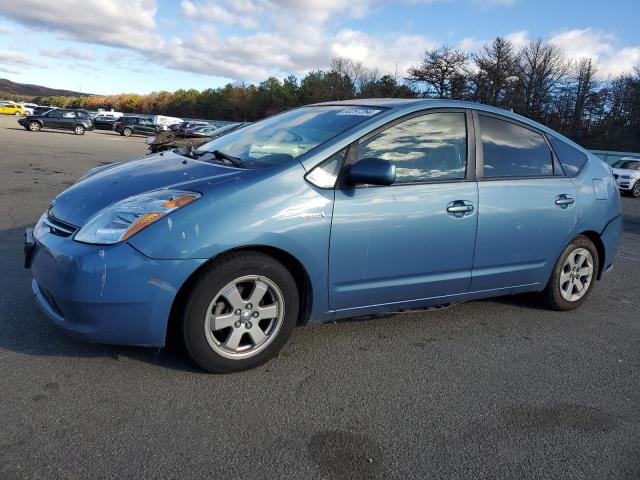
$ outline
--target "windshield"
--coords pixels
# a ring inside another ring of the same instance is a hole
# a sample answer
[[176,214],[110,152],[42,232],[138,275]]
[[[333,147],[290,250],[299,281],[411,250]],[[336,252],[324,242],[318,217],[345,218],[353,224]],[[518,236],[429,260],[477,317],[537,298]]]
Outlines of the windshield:
[[624,169],[635,170],[639,170],[640,172],[640,161],[632,160],[619,160],[613,164],[613,168]]
[[216,158],[211,154],[205,153],[217,151],[237,158],[250,165],[265,166],[282,164],[301,155],[354,126],[381,112],[382,108],[376,108],[341,106],[318,106],[316,107],[304,107],[286,112],[249,125],[215,139],[201,146],[197,151],[200,158],[206,160]]

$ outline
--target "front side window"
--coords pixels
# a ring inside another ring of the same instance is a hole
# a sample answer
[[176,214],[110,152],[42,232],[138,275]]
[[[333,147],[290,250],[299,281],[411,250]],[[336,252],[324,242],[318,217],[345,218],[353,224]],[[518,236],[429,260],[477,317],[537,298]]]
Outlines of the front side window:
[[206,161],[213,156],[204,152],[219,151],[237,158],[250,165],[263,166],[278,165],[296,158],[321,144],[382,112],[383,108],[322,105],[298,108],[249,125],[217,138],[201,146],[198,150],[199,158]]
[[376,158],[393,162],[396,167],[396,183],[464,179],[466,171],[467,143],[465,114],[461,112],[438,112],[415,117],[397,124],[361,142],[359,149],[359,159]]
[[480,126],[483,154],[484,172],[484,178],[517,177],[542,176],[553,175],[553,168],[551,152],[543,136],[533,131],[510,122],[487,116],[479,115]]
[[63,111],[59,110],[52,110],[46,115],[50,118],[62,118],[63,114]]

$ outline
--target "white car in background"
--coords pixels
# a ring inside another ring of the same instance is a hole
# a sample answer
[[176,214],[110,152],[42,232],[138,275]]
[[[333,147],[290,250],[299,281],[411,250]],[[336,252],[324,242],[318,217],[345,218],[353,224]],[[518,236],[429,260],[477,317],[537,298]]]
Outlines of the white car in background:
[[33,115],[34,113],[34,109],[39,106],[39,105],[32,103],[28,103],[20,102],[20,103],[23,107],[25,109],[26,115]]
[[640,159],[630,157],[626,157],[615,162],[612,166],[614,177],[621,192],[625,192],[629,193],[636,198],[640,197]]

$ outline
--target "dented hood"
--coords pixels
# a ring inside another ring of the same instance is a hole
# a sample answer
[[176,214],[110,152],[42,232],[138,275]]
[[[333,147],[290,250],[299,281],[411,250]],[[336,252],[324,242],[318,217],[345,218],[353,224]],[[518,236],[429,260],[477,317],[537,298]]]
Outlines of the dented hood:
[[177,154],[165,153],[101,167],[90,172],[74,185],[57,196],[49,213],[58,219],[73,225],[80,227],[102,209],[131,196],[169,187],[198,190],[198,184],[205,180],[208,185],[233,178],[244,174],[248,171],[190,159]]

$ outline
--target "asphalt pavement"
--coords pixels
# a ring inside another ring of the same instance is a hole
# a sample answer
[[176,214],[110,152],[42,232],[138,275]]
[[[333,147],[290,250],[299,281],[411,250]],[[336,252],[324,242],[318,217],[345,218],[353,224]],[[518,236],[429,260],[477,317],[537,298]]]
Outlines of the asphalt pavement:
[[611,479],[640,479],[640,199],[623,198],[625,235],[614,270],[603,279],[583,308],[564,314],[541,309],[530,296],[508,297],[458,305],[444,310],[398,314],[299,328],[278,358],[258,369],[230,375],[203,374],[182,353],[165,350],[91,345],[70,338],[54,327],[35,305],[28,274],[22,267],[23,228],[33,225],[55,195],[73,183],[89,167],[146,154],[143,137],[124,138],[111,132],[90,132],[80,137],[68,132],[45,131],[33,133],[20,128],[13,117],[1,117],[0,126],[0,480],[8,479],[321,479]]

